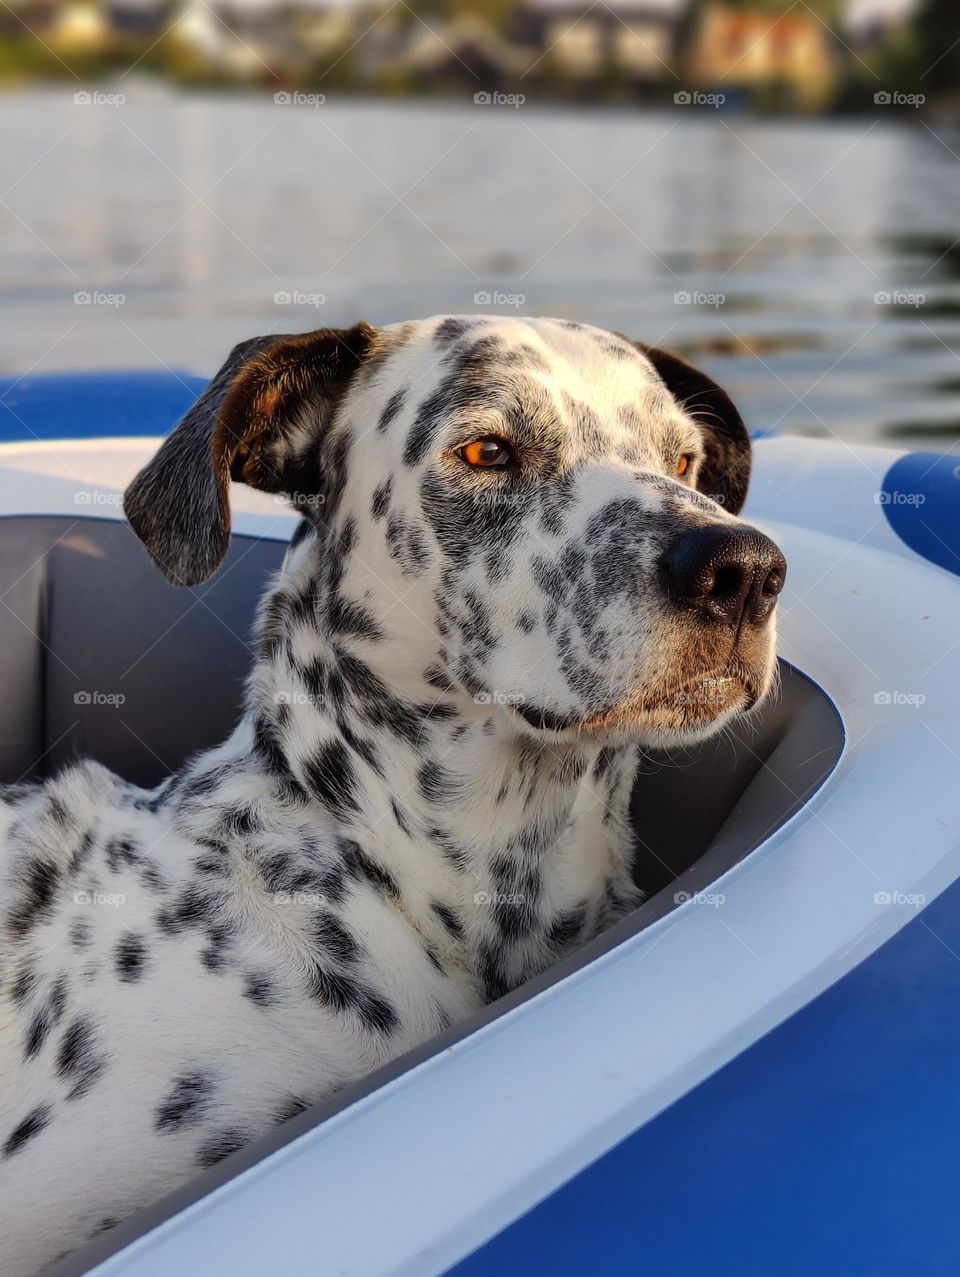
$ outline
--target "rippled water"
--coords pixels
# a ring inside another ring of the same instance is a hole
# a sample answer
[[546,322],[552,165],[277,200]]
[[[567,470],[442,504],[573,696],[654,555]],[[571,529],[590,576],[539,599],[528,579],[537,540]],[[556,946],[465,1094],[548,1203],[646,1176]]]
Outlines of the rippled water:
[[[12,93],[0,98],[2,341],[0,371],[167,365],[210,372],[233,342],[249,335],[370,319],[377,323],[443,311],[512,310],[580,318],[684,351],[710,369],[734,395],[751,427],[949,445],[960,436],[960,142],[911,121],[777,122],[709,112],[635,113],[400,102],[330,101],[318,108],[274,104],[272,98],[189,95],[127,81],[123,105],[74,104],[72,89]],[[115,298],[78,306],[78,291]]]

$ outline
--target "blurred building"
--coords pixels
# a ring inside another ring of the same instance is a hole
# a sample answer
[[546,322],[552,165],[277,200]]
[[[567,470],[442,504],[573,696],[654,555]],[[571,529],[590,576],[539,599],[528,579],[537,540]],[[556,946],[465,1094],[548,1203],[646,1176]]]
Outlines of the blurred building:
[[708,91],[729,94],[735,91],[764,96],[766,104],[814,111],[828,106],[837,92],[841,71],[839,39],[806,4],[794,5],[778,16],[768,5],[738,6],[707,0],[695,16],[686,51],[686,73],[692,86]]
[[676,53],[682,7],[674,0],[614,0],[600,5],[589,0],[521,0],[512,26],[515,39],[530,51],[531,60],[542,76],[566,79],[581,86],[615,80],[629,87],[642,88],[677,80]]

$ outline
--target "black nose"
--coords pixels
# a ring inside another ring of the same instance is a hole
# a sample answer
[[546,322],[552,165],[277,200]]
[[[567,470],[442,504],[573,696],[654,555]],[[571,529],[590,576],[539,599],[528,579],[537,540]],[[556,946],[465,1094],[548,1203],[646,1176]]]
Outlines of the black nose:
[[770,616],[784,583],[786,568],[785,559],[775,543],[758,531],[746,525],[734,526],[714,525],[688,530],[678,538],[666,553],[664,561],[667,590],[674,602],[696,609],[711,620],[732,627],[738,627],[743,621],[759,625]]

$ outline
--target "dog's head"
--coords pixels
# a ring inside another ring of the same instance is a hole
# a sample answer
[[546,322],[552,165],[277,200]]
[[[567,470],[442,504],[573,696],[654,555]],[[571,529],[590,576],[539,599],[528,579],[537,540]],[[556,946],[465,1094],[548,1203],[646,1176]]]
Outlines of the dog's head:
[[378,330],[369,326],[259,339],[238,346],[198,402],[127,491],[125,512],[156,563],[178,584],[197,584],[218,567],[229,543],[229,479],[291,497],[338,555],[336,590],[369,618],[359,642],[402,642],[406,670],[493,707],[522,732],[550,735],[584,731],[662,744],[700,738],[766,695],[774,671],[774,611],[786,567],[774,543],[738,519],[751,470],[749,437],[730,399],[712,380],[675,356],[596,329],[561,321],[471,317],[426,320]]

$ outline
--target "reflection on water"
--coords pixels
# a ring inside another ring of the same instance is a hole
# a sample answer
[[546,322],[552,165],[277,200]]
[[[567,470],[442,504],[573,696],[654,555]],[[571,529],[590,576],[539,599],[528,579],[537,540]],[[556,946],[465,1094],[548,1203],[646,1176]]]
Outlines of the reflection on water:
[[703,362],[731,391],[752,426],[850,438],[946,442],[960,437],[960,173],[955,144],[920,125],[859,119],[842,123],[758,121],[709,111],[645,114],[363,101],[330,102],[317,109],[275,105],[271,98],[190,95],[125,81],[123,106],[74,105],[72,92],[34,91],[0,97],[4,145],[0,160],[4,342],[1,371],[163,364],[212,371],[232,342],[253,334],[351,322],[362,316],[379,323],[442,311],[521,311],[579,318],[673,347]]

